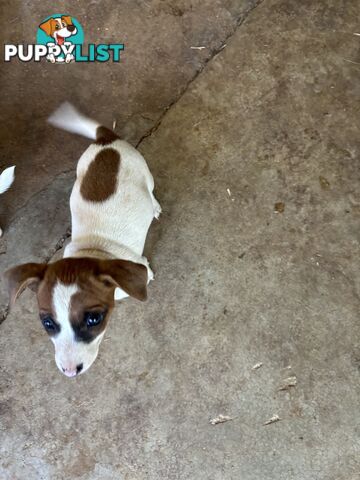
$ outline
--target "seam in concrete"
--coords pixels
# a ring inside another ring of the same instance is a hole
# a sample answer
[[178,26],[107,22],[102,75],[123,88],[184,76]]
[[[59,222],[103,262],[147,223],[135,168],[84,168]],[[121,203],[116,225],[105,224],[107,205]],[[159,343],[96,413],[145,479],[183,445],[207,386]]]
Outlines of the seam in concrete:
[[190,86],[204,70],[207,66],[225,47],[227,43],[235,34],[239,28],[253,11],[266,0],[258,0],[253,6],[249,7],[246,11],[239,15],[235,22],[234,27],[231,33],[224,39],[219,47],[211,51],[209,57],[205,60],[203,64],[190,80],[186,83],[180,94],[166,107],[153,127],[141,137],[136,146],[137,149],[141,143],[147,138],[153,134],[160,126],[167,113],[182,97],[186,92]]
[[14,223],[18,218],[21,213],[29,204],[33,199],[45,191],[51,186],[54,181],[62,176],[76,171],[76,167],[70,169],[59,172],[57,175],[44,186],[39,190],[32,194],[26,201],[16,212],[12,218],[10,223]]
[[[141,137],[136,146],[136,148],[148,137],[152,135],[160,126],[167,113],[182,97],[186,92],[190,86],[204,70],[211,61],[223,50],[227,43],[233,36],[248,17],[258,6],[262,4],[265,0],[258,0],[254,5],[250,7],[236,19],[232,32],[224,39],[219,47],[211,51],[209,57],[205,60],[203,64],[190,80],[186,84],[179,95],[166,107],[153,127]],[[44,258],[44,262],[48,263],[58,250],[62,249],[65,240],[71,236],[71,231],[68,227],[66,231],[61,237],[54,247],[50,251],[48,255]],[[30,197],[21,209],[25,208],[35,195],[39,194],[48,188],[52,183],[52,181],[43,188]],[[0,316],[0,325],[7,317],[10,310],[8,305]],[[60,173],[56,178],[60,175],[63,175],[72,171],[76,171],[76,168],[74,168]]]

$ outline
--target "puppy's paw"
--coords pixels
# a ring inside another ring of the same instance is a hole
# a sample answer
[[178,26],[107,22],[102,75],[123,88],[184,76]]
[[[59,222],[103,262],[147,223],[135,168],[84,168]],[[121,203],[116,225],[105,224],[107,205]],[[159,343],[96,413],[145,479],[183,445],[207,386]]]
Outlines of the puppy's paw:
[[65,62],[68,63],[69,63],[75,59],[74,55],[70,54],[67,54],[66,57]]
[[55,63],[56,61],[54,54],[50,54],[45,58],[52,63]]
[[159,217],[162,211],[162,209],[160,205],[154,196],[152,196],[153,205],[154,217],[154,218],[159,219]]

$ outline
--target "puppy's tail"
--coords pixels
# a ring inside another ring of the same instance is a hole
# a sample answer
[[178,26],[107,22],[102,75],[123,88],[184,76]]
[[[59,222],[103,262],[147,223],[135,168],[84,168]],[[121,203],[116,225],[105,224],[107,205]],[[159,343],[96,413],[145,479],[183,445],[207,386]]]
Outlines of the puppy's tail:
[[15,165],[11,167],[7,168],[1,173],[0,178],[0,194],[4,193],[5,191],[9,189],[13,182],[15,177],[14,173],[15,169]]
[[82,114],[72,105],[68,102],[65,102],[48,118],[48,122],[52,125],[70,132],[82,135],[95,141],[98,143],[103,144],[110,143],[119,138],[113,131],[101,126],[101,124],[89,118]]

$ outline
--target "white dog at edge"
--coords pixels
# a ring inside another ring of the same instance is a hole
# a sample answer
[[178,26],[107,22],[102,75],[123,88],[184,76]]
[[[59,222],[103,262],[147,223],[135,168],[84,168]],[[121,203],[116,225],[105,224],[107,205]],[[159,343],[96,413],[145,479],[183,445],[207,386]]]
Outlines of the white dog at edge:
[[[14,176],[15,166],[11,167],[7,168],[1,173],[0,178],[0,194],[1,194],[8,190],[14,181],[15,175]],[[1,228],[0,229],[0,237],[2,236],[3,232]]]

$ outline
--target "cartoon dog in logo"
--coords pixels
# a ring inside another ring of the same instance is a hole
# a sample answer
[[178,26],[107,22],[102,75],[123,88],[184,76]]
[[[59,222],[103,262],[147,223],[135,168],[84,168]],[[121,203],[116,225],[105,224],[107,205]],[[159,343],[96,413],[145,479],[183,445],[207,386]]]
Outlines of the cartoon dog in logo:
[[[66,41],[66,39],[77,33],[77,27],[73,24],[71,16],[63,16],[55,18],[50,18],[46,21],[40,24],[39,28],[43,30],[46,34],[54,39],[55,44],[60,46],[64,45],[67,46],[72,45],[71,42]],[[74,60],[74,55],[68,53],[65,58],[61,56],[55,57],[54,53],[50,53],[47,58],[51,63],[60,62],[64,62],[68,63]],[[48,47],[49,46],[54,44],[52,42],[47,43]]]

